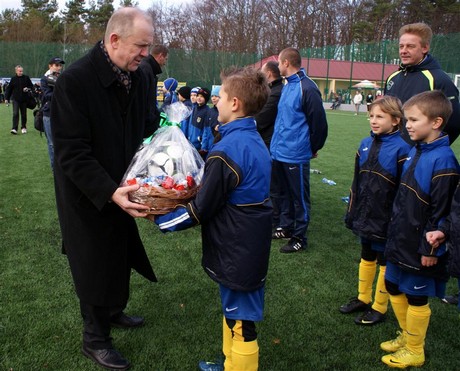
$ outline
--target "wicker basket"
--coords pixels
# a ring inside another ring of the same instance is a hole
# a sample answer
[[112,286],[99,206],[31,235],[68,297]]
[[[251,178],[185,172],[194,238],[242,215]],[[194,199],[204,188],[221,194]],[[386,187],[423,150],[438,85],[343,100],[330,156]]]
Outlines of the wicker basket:
[[129,194],[129,199],[133,202],[144,204],[150,207],[148,214],[159,215],[165,214],[173,210],[178,204],[185,204],[194,198],[200,187],[195,187],[191,189],[179,191],[174,189],[165,189],[161,187],[140,187],[138,190]]

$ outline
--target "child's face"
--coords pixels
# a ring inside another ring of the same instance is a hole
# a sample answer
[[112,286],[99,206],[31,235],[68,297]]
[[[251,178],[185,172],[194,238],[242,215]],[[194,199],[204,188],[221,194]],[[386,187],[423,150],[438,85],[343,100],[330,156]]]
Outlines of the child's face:
[[213,95],[212,97],[211,95],[211,101],[214,106],[216,106],[219,101],[220,97],[218,96]]
[[203,96],[200,94],[199,93],[196,97],[196,100],[197,104],[201,106],[205,104],[205,100],[204,96]]
[[197,94],[195,93],[191,93],[190,98],[190,99],[192,103],[196,103]]
[[369,116],[370,122],[370,126],[372,131],[375,135],[379,135],[388,134],[396,130],[400,119],[393,117],[389,114],[382,111],[380,107],[376,105],[372,107]]
[[233,102],[232,100],[228,100],[229,98],[227,93],[225,89],[225,85],[224,84],[221,88],[220,93],[220,98],[217,104],[218,114],[218,121],[221,123],[225,124],[231,121],[232,119],[232,112]]
[[442,119],[438,117],[439,118],[434,119],[430,119],[425,115],[421,111],[417,106],[412,106],[404,109],[404,114],[407,121],[406,124],[406,128],[411,140],[414,141],[429,143],[438,138],[440,133],[440,126],[442,123]]

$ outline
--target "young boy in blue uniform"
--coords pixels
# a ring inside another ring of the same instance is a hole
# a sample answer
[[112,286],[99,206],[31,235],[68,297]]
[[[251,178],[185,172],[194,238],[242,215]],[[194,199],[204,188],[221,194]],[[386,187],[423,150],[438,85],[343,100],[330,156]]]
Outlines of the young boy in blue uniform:
[[[218,104],[221,140],[212,147],[206,160],[203,181],[195,200],[184,206],[179,206],[171,213],[154,218],[162,232],[177,231],[201,224],[203,250],[202,265],[208,276],[219,284],[223,314],[223,352],[225,356],[225,370],[257,370],[259,350],[255,322],[263,320],[264,286],[267,273],[271,240],[272,209],[269,196],[271,165],[270,155],[257,130],[253,116],[261,110],[269,95],[269,88],[264,76],[259,72],[248,68],[232,71],[222,76],[221,98]],[[222,366],[206,362],[200,362],[200,370],[222,370]]]
[[453,195],[459,180],[459,165],[449,145],[448,135],[442,132],[452,112],[452,106],[441,91],[429,91],[417,95],[408,100],[403,106],[407,132],[411,140],[416,143],[410,152],[404,165],[399,188],[393,206],[392,216],[388,231],[388,239],[385,250],[387,261],[385,281],[394,313],[401,329],[397,338],[381,343],[380,348],[389,353],[380,359],[390,367],[405,368],[411,366],[421,366],[425,363],[424,345],[431,314],[428,297],[444,296],[445,284],[448,278],[446,249],[444,245],[435,249],[426,241],[426,233],[437,230],[441,222],[448,216]]
[[[346,226],[359,236],[361,241],[361,257],[359,268],[358,296],[339,308],[340,312],[346,314],[361,311],[365,312],[354,319],[357,325],[372,325],[384,321],[389,299],[384,280],[386,267],[386,262],[384,254],[388,225],[391,217],[392,207],[401,175],[403,165],[412,146],[402,138],[400,130],[403,116],[402,105],[398,98],[387,96],[370,104],[369,112],[371,135],[363,140],[356,154],[354,178],[350,192],[350,200],[345,220]],[[375,300],[371,307],[374,280],[377,270],[377,263],[380,267],[375,292]]]

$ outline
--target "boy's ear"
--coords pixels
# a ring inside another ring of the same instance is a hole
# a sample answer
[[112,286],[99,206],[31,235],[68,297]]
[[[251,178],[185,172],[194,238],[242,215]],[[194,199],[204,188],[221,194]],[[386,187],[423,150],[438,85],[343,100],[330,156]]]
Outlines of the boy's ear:
[[233,97],[232,100],[232,112],[238,112],[241,106],[241,102],[237,97]]
[[440,117],[436,117],[433,121],[433,129],[438,130],[436,129],[440,129],[440,127],[441,127],[443,123],[443,119]]

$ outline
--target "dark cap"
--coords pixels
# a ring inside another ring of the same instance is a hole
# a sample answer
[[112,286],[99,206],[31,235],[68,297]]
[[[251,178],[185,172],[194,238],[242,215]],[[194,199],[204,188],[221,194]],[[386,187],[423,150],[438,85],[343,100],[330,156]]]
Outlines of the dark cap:
[[185,99],[187,100],[190,99],[191,89],[190,87],[186,86],[181,86],[183,87],[179,88],[177,92]]
[[50,65],[53,64],[65,64],[64,60],[60,59],[62,58],[57,57],[53,57],[49,62],[48,64]]
[[207,103],[210,97],[210,90],[206,88],[200,88],[197,93],[197,95],[201,95],[205,98],[205,102]]

